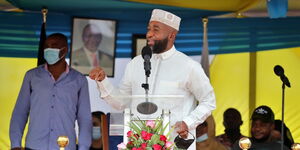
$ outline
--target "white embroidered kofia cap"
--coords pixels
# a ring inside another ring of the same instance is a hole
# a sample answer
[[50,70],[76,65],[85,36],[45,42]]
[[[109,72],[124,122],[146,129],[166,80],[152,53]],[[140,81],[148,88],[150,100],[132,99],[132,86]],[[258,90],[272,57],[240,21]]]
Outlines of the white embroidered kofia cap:
[[151,19],[150,17],[150,22],[153,21],[157,21],[165,24],[177,30],[178,32],[179,30],[179,29],[181,18],[169,12],[159,9],[154,9],[152,12]]

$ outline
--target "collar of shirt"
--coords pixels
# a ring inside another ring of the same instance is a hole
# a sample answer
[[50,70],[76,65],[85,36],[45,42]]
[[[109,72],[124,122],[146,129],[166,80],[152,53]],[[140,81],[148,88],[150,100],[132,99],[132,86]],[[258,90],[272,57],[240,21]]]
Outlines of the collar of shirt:
[[[54,77],[53,76],[49,70],[48,69],[48,65],[46,63],[44,66],[44,69],[48,71],[51,76],[51,78],[55,81]],[[65,70],[66,74],[68,74],[70,69],[69,68],[68,64],[66,64],[66,66]]]
[[154,57],[154,58],[158,59],[162,59],[163,60],[167,59],[173,55],[176,51],[175,47],[173,44],[172,48],[164,52],[159,54],[155,54]]
[[[68,73],[69,73],[69,67],[67,63],[66,65],[65,72]],[[46,63],[44,66],[45,70],[50,71],[48,69],[48,65]]]

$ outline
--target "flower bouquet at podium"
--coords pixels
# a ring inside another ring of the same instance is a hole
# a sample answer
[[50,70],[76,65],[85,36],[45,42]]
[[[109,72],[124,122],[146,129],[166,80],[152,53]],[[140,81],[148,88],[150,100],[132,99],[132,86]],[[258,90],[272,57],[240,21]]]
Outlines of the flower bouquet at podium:
[[164,134],[166,129],[169,124],[163,126],[163,122],[161,118],[157,118],[156,120],[150,120],[144,121],[146,120],[141,120],[129,122],[129,126],[132,130],[128,131],[127,134],[128,142],[126,143],[121,143],[117,146],[119,150],[170,150],[175,148],[175,144],[173,142],[169,141],[170,134],[174,129],[173,127],[165,136]]

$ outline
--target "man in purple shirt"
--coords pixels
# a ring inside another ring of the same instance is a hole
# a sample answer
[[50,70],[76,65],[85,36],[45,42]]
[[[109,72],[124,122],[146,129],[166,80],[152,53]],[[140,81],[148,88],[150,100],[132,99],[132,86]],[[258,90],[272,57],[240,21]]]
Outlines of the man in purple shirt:
[[10,133],[11,147],[13,150],[17,150],[21,149],[21,142],[25,126],[29,117],[29,126],[25,145],[26,149],[41,150],[55,150],[59,149],[56,141],[58,137],[63,135],[69,137],[69,144],[66,148],[66,150],[75,150],[76,148],[75,120],[78,120],[79,132],[79,137],[78,142],[79,150],[88,150],[91,143],[91,134],[92,124],[87,80],[85,76],[68,66],[65,60],[68,51],[67,38],[62,34],[56,33],[49,36],[46,40],[45,44],[44,57],[47,63],[30,70],[26,74],[13,112],[10,124]]

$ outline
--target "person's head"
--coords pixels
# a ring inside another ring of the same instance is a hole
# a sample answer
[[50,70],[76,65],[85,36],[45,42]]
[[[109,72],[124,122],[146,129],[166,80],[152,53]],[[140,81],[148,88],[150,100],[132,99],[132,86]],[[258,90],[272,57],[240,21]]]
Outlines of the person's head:
[[99,140],[101,137],[101,115],[104,115],[104,113],[100,111],[94,111],[96,112],[92,112],[92,124],[93,126],[92,137],[93,135],[92,139],[95,140]]
[[96,52],[101,42],[102,38],[102,34],[100,29],[97,25],[93,24],[89,24],[85,26],[82,33],[82,40],[84,44],[85,47],[89,50],[93,52]]
[[48,64],[51,65],[55,64],[61,61],[65,61],[64,59],[66,56],[68,51],[68,47],[67,38],[66,36],[60,33],[55,33],[50,35],[49,35],[46,40],[44,46],[44,57]]
[[[285,124],[284,122],[284,126],[283,133],[284,131],[283,137],[284,135],[284,143],[287,147],[291,148],[291,147],[294,142],[292,135],[289,129]],[[272,130],[272,135],[274,139],[279,140],[281,140],[281,135],[282,121],[280,120],[275,120],[274,124],[275,126],[273,132]]]
[[274,114],[271,108],[267,106],[260,106],[256,108],[252,114],[251,119],[252,119],[251,132],[252,138],[258,142],[263,142],[268,141],[271,137],[272,130],[274,129]]
[[174,44],[177,33],[179,31],[179,27],[181,19],[181,18],[169,12],[163,10],[157,9],[152,10],[152,14],[147,28],[147,32],[146,36],[147,40],[147,45],[149,45],[154,53],[161,53],[166,51],[172,48],[173,44]]
[[233,108],[228,108],[223,114],[223,124],[226,130],[227,129],[239,129],[239,128],[243,123],[240,112],[237,109]]

